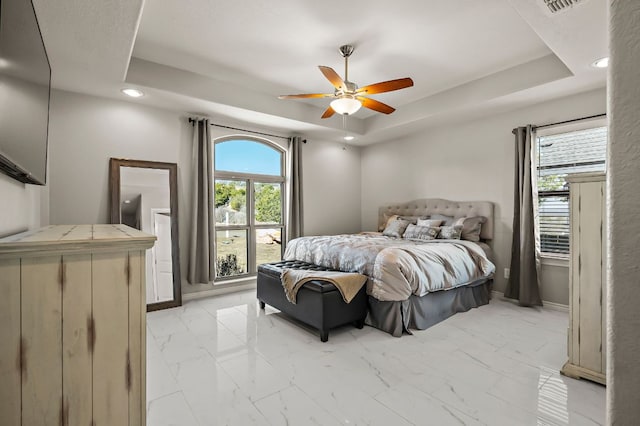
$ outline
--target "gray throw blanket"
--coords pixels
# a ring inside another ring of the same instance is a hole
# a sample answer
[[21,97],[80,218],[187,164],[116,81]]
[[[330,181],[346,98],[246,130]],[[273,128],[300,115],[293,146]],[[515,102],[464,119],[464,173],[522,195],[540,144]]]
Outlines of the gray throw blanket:
[[307,270],[285,269],[281,275],[281,280],[287,298],[291,303],[296,304],[297,291],[306,283],[313,280],[319,280],[331,282],[340,292],[345,303],[349,303],[360,290],[367,280],[366,276],[356,273],[348,273],[336,271],[317,271]]

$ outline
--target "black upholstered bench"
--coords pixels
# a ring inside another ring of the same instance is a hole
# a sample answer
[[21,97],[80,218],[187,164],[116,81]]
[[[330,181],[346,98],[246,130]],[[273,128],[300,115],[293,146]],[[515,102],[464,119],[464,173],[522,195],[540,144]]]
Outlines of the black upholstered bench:
[[280,278],[283,269],[302,269],[324,271],[332,270],[301,261],[283,261],[259,265],[257,281],[257,297],[260,303],[260,307],[264,310],[265,304],[272,306],[284,313],[319,330],[321,341],[325,343],[328,339],[328,333],[330,329],[350,323],[354,323],[356,327],[362,328],[367,312],[367,303],[366,286],[362,287],[357,295],[353,298],[349,304],[345,303],[340,292],[332,283],[322,280],[313,280],[304,284],[297,293],[296,304],[290,303],[286,297]]

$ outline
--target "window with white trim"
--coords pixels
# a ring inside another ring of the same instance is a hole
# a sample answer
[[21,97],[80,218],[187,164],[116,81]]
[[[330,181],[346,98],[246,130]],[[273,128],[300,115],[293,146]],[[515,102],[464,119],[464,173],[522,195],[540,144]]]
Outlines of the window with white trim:
[[214,145],[214,191],[215,261],[216,281],[232,278],[237,278],[256,274],[258,264],[282,260],[282,239],[284,232],[284,194],[285,174],[284,170],[285,150],[279,146],[264,139],[244,137],[231,137],[215,140]]
[[536,148],[538,195],[538,230],[540,239],[541,253],[548,256],[567,257],[569,253],[570,223],[569,212],[569,190],[566,178],[567,174],[606,171],[607,129],[605,125],[594,127],[605,122],[600,119],[597,124],[591,123],[591,127],[568,131],[566,127],[562,133],[559,128],[538,132]]

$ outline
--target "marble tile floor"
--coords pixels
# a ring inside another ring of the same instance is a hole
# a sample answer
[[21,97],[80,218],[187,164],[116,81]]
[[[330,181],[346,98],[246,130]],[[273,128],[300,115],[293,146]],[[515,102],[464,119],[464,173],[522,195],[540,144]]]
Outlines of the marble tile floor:
[[178,308],[148,313],[147,412],[149,426],[174,425],[341,425],[597,425],[605,422],[605,387],[590,382],[563,377],[558,371],[566,360],[566,332],[569,314],[546,309],[521,308],[505,300],[493,299],[489,305],[458,314],[427,330],[397,338],[370,327],[360,330],[349,326],[331,331],[328,343],[321,343],[316,333],[290,320],[273,308],[260,311],[253,290],[189,302]]

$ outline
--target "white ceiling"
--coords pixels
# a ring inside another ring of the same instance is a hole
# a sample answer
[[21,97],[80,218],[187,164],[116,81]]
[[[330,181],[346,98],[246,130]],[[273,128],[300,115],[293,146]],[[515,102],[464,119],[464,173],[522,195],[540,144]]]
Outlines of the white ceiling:
[[356,144],[367,144],[396,137],[434,123],[491,113],[496,106],[523,105],[605,86],[606,72],[589,66],[595,59],[607,55],[606,0],[586,0],[571,9],[552,15],[541,0],[466,0],[390,2],[386,0],[303,2],[296,0],[248,0],[222,1],[200,0],[34,0],[52,66],[54,87],[109,97],[120,97],[119,89],[128,85],[142,88],[147,96],[136,101],[193,114],[210,115],[222,121],[261,125],[283,133],[300,132],[335,139],[342,137],[343,121],[339,115],[322,121],[320,116],[330,100],[277,100],[278,94],[332,92],[331,85],[317,69],[318,64],[330,66],[343,76],[343,60],[336,49],[342,44],[351,43],[356,47],[349,64],[349,79],[361,86],[385,80],[411,76],[415,87],[372,97],[398,108],[391,116],[362,110],[346,121],[349,131],[357,135]]

